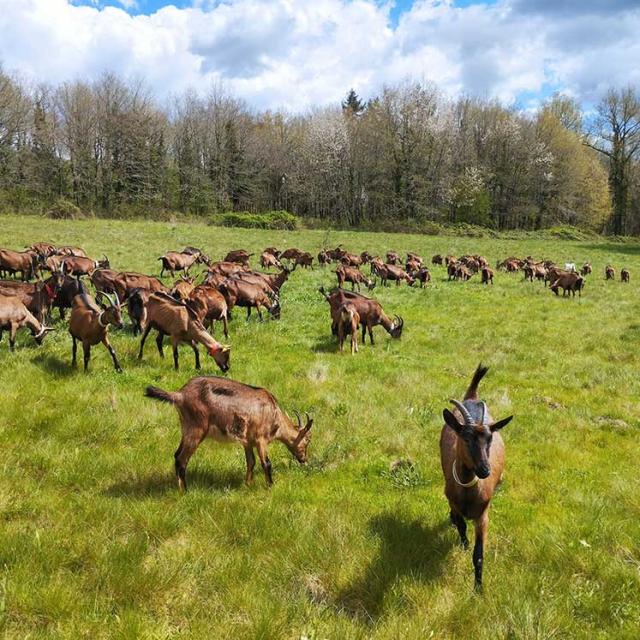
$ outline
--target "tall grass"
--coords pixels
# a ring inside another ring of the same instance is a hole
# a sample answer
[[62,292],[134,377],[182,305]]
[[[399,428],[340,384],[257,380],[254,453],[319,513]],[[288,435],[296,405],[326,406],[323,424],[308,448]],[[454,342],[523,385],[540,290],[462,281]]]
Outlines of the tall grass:
[[[145,384],[176,390],[195,374],[191,349],[184,348],[179,373],[149,345],[143,362],[136,361],[138,343],[128,328],[112,337],[125,372],[117,375],[104,348],[94,347],[90,374],[70,369],[71,340],[62,322],[39,349],[23,334],[14,355],[0,342],[1,421],[0,544],[0,627],[6,637],[175,638],[637,638],[640,625],[640,507],[638,475],[640,413],[638,287],[640,248],[634,245],[525,240],[518,241],[381,234],[239,230],[195,225],[2,217],[0,246],[20,247],[37,240],[82,245],[93,255],[108,254],[113,267],[159,273],[158,257],[166,250],[198,245],[216,258],[239,246],[255,252],[270,244],[317,251],[323,242],[359,251],[412,250],[425,254],[481,252],[493,263],[501,256],[531,254],[563,262],[591,260],[595,269],[580,300],[558,299],[540,284],[523,283],[520,275],[497,274],[495,286],[446,282],[443,268],[433,268],[434,282],[425,291],[395,286],[373,291],[388,311],[405,317],[405,335],[397,342],[378,329],[376,345],[363,347],[357,356],[339,355],[329,330],[328,309],[316,288],[335,282],[331,269],[297,270],[283,289],[283,319],[261,323],[237,312],[231,325],[232,379],[270,388],[286,410],[307,410],[316,418],[309,465],[301,467],[277,443],[271,446],[275,485],[268,491],[259,472],[253,487],[245,487],[242,448],[203,444],[189,465],[190,492],[180,496],[173,474],[173,453],[180,437],[174,409],[142,398]],[[471,555],[458,548],[456,532],[448,524],[438,452],[442,408],[463,392],[476,365],[481,360],[492,367],[480,390],[496,418],[516,414],[504,434],[507,456],[505,482],[493,500],[483,595],[474,595]],[[602,271],[608,262],[631,269],[632,285],[604,281]],[[390,469],[397,459],[410,459],[414,465]],[[204,372],[216,373],[211,359]]]

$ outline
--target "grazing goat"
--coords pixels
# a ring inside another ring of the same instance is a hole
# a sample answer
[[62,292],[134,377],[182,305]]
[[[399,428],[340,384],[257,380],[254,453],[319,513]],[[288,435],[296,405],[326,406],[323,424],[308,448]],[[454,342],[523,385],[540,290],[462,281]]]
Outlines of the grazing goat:
[[252,307],[256,309],[260,320],[263,319],[261,308],[265,308],[274,319],[279,319],[281,310],[278,297],[276,293],[269,294],[265,291],[263,286],[238,279],[226,279],[218,288],[227,301],[228,311],[231,312],[235,306],[238,306],[247,308],[247,320],[250,316]]
[[592,267],[590,263],[589,262],[585,262],[582,267],[581,270],[581,275],[585,276],[591,274],[592,272]]
[[344,265],[340,265],[336,270],[336,274],[338,282],[338,287],[342,288],[345,282],[350,282],[352,291],[356,288],[360,292],[360,285],[363,284],[371,291],[375,286],[375,282],[364,275],[357,268]]
[[445,408],[443,412],[444,424],[440,439],[441,463],[445,481],[445,494],[449,503],[451,523],[457,528],[463,548],[468,548],[466,519],[474,520],[475,527],[475,541],[473,555],[476,588],[480,588],[482,583],[484,548],[487,538],[490,502],[497,486],[501,482],[504,466],[504,445],[499,431],[511,421],[513,416],[497,421],[493,420],[485,403],[478,400],[478,385],[489,369],[479,365],[465,394],[463,401],[451,400],[456,409],[453,413]]
[[443,257],[439,254],[437,254],[432,257],[431,261],[433,265],[440,265],[440,267],[443,263]]
[[420,281],[420,288],[424,288],[426,284],[431,281],[431,276],[430,272],[428,268],[423,266],[419,269],[411,274],[415,281]]
[[609,265],[608,264],[605,268],[605,279],[608,280],[614,280],[615,278],[615,270],[613,266]]
[[90,275],[97,269],[110,269],[110,264],[108,259],[105,255],[102,260],[96,261],[86,257],[81,257],[71,256],[63,259],[61,263],[62,271],[65,275],[77,276]]
[[630,273],[628,269],[624,268],[623,268],[620,273],[621,278],[621,282],[625,283],[629,283],[630,281]]
[[399,286],[401,281],[406,281],[409,286],[413,285],[415,281],[413,277],[406,272],[401,266],[397,266],[394,264],[385,264],[386,272],[386,277],[384,280],[384,284],[387,284],[387,280],[391,280],[396,282],[396,286]]
[[0,281],[0,294],[19,298],[32,314],[36,317],[39,322],[43,322],[48,313],[51,306],[63,281],[63,276],[59,273],[55,273],[44,281],[33,283],[10,281]]
[[255,254],[249,253],[245,250],[233,250],[228,253],[225,257],[223,261],[236,263],[244,266],[249,267],[249,258]]
[[0,341],[4,330],[9,330],[10,334],[9,341],[10,350],[14,352],[17,330],[26,326],[30,331],[37,344],[41,344],[46,334],[54,329],[44,325],[31,313],[20,299],[14,296],[10,296],[0,295]]
[[344,252],[339,259],[341,263],[346,266],[359,267],[363,264],[363,258],[359,255],[354,254],[346,252]]
[[280,256],[280,260],[286,259],[295,262],[304,252],[296,248],[289,248],[282,252]]
[[146,387],[145,396],[172,404],[176,407],[180,418],[182,435],[179,447],[175,453],[175,470],[180,490],[187,491],[186,470],[189,461],[202,441],[208,437],[220,442],[236,442],[244,448],[247,468],[245,480],[248,485],[252,483],[255,464],[254,448],[258,454],[268,487],[273,484],[272,467],[268,454],[268,444],[275,439],[284,444],[299,463],[305,463],[313,420],[306,414],[306,423],[303,427],[300,415],[296,411],[297,427],[279,406],[273,395],[266,390],[223,378],[211,376],[193,378],[177,392],[168,392],[152,386]]
[[357,338],[358,328],[361,320],[356,307],[350,300],[340,305],[337,311],[338,319],[338,335],[340,352],[343,352],[345,336],[351,334],[351,354],[353,355],[358,352]]
[[188,277],[190,268],[195,264],[209,264],[210,261],[208,257],[198,249],[192,247],[188,247],[181,252],[171,251],[158,258],[162,263],[160,275],[162,279],[165,270],[170,272],[173,279],[176,271],[181,271]]
[[81,257],[87,257],[87,254],[82,248],[70,246],[62,246],[57,249],[56,254],[60,256]]
[[492,269],[486,265],[481,268],[481,283],[487,285],[490,283],[493,285],[494,273]]
[[398,265],[402,263],[400,256],[397,252],[393,251],[388,251],[386,254],[386,261],[387,265]]
[[563,288],[563,297],[570,293],[575,297],[576,290],[581,297],[581,292],[584,287],[584,278],[574,271],[575,272],[565,272],[560,275],[550,287],[551,291],[558,295],[558,289]]
[[138,358],[142,360],[144,345],[149,333],[153,329],[158,331],[156,342],[160,356],[164,358],[163,347],[164,335],[170,335],[173,347],[174,369],[179,369],[178,346],[181,342],[190,344],[194,352],[196,369],[200,369],[200,361],[197,343],[204,345],[209,355],[213,357],[218,367],[224,372],[229,371],[229,361],[230,349],[217,342],[206,330],[193,309],[186,303],[178,301],[163,292],[157,292],[150,295],[147,305],[147,319],[141,341]]
[[277,256],[272,253],[265,250],[260,257],[260,264],[264,269],[272,267],[279,268],[282,266]]
[[330,263],[331,259],[327,250],[321,250],[318,254],[317,258],[318,262],[321,266],[325,266],[325,265]]
[[136,336],[143,331],[147,318],[147,305],[151,292],[143,288],[136,288],[127,295],[127,304],[128,314],[132,324],[133,335]]
[[348,292],[338,288],[326,293],[322,286],[319,290],[329,304],[332,320],[332,335],[338,335],[338,326],[340,317],[338,311],[345,302],[353,302],[360,317],[360,325],[362,329],[362,344],[366,342],[366,332],[368,332],[371,344],[375,344],[372,331],[374,326],[380,325],[394,338],[401,338],[404,322],[400,316],[396,316],[392,321],[384,312],[381,305],[378,301],[353,292]]
[[248,267],[234,262],[216,262],[209,266],[207,278],[214,274],[217,276],[221,275],[226,277],[242,271],[248,271]]
[[40,265],[41,257],[37,252],[33,251],[18,252],[8,249],[0,249],[0,274],[4,275],[20,273],[23,281],[29,280],[37,274]]
[[77,365],[77,342],[82,342],[84,357],[84,370],[87,371],[90,358],[91,347],[100,343],[106,347],[112,358],[116,372],[122,372],[116,353],[108,338],[109,325],[113,325],[120,329],[123,328],[120,303],[116,294],[113,299],[109,294],[99,293],[97,299],[106,299],[109,304],[102,304],[98,305],[92,297],[85,293],[81,293],[73,299],[69,325],[69,332],[72,337],[72,367]]
[[195,279],[192,277],[188,277],[182,276],[174,285],[170,292],[169,292],[171,296],[178,300],[185,300],[188,298],[195,287]]
[[44,258],[52,256],[56,253],[57,250],[55,246],[49,243],[43,242],[39,242],[33,244],[26,249],[26,250],[35,252]]
[[295,259],[295,266],[300,266],[304,268],[312,268],[313,264],[313,256],[308,252],[304,252]]
[[223,294],[214,287],[206,285],[200,285],[191,292],[189,300],[189,305],[194,311],[199,319],[205,327],[213,333],[213,322],[222,320],[225,339],[229,337],[228,332],[228,307],[227,302]]

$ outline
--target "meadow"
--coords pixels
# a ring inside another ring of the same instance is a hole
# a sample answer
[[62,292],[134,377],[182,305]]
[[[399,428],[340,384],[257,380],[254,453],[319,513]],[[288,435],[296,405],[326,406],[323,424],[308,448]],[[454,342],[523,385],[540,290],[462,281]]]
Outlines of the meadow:
[[[158,274],[160,254],[194,244],[218,260],[230,249],[297,246],[316,254],[323,244],[373,252],[482,253],[492,262],[513,254],[594,264],[581,299],[556,298],[541,283],[524,283],[521,274],[496,273],[495,286],[482,286],[477,276],[467,283],[447,282],[444,267],[432,268],[433,282],[425,289],[392,286],[372,292],[388,313],[404,316],[403,338],[394,341],[379,327],[374,348],[366,344],[357,355],[339,354],[330,330],[328,307],[317,287],[335,284],[333,269],[296,270],[282,290],[282,319],[261,322],[239,310],[230,324],[231,378],[270,389],[287,411],[308,411],[315,418],[309,463],[301,467],[278,442],[270,446],[275,485],[267,490],[259,465],[253,487],[244,486],[244,453],[240,447],[204,443],[189,463],[189,493],[178,493],[172,458],[180,437],[176,410],[142,397],[148,383],[174,391],[195,375],[191,350],[181,346],[181,371],[174,372],[170,357],[160,360],[151,339],[141,363],[136,359],[139,342],[128,327],[111,335],[125,372],[115,373],[106,349],[94,347],[89,374],[71,368],[71,337],[55,312],[55,331],[39,346],[22,330],[15,353],[9,353],[7,335],[0,344],[0,469],[0,628],[5,638],[386,638],[489,639],[638,638],[640,626],[640,415],[638,283],[640,279],[640,245],[597,242],[483,239],[321,231],[251,231],[194,224],[1,217],[0,246],[19,248],[36,241],[81,245],[93,256],[108,255],[113,268]],[[505,432],[506,478],[492,502],[483,594],[474,593],[471,553],[462,551],[448,517],[438,450],[443,411],[452,396],[460,399],[479,361],[491,367],[480,389],[495,419],[516,415]],[[630,268],[630,285],[604,281],[604,265]],[[204,374],[218,375],[212,359],[203,358]],[[393,470],[395,460],[413,462]]]

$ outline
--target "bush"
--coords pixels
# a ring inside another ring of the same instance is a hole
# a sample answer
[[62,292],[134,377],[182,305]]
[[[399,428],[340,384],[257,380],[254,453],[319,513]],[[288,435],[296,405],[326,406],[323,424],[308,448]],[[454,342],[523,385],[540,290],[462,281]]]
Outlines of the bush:
[[72,202],[64,198],[59,198],[50,209],[46,212],[46,216],[53,219],[66,219],[70,220],[79,219],[85,217],[81,210]]
[[211,224],[218,226],[260,229],[279,230],[295,230],[298,222],[296,216],[284,210],[273,211],[257,214],[246,212],[229,212],[212,216]]

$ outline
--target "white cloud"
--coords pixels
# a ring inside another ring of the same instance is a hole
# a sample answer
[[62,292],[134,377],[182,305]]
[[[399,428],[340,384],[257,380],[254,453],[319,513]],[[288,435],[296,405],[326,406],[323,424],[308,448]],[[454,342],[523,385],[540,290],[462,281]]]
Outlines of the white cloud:
[[[588,0],[571,13],[557,11],[558,2],[509,0],[458,8],[449,0],[416,0],[412,8],[403,13],[396,27],[390,21],[391,4],[366,0],[233,0],[221,1],[199,0],[190,8],[166,7],[151,15],[132,15],[116,7],[78,6],[68,0],[0,0],[0,58],[5,67],[51,83],[77,78],[95,78],[105,70],[146,78],[160,97],[192,87],[202,89],[219,82],[258,108],[283,106],[294,111],[313,104],[335,102],[353,85],[365,98],[380,90],[382,85],[412,78],[435,81],[446,93],[472,93],[512,102],[522,95],[538,94],[551,84],[587,101],[595,98],[610,84],[640,83],[640,39],[640,13],[629,0],[614,0],[612,11],[602,13],[602,0]],[[122,7],[131,8],[137,0],[119,0]]]

